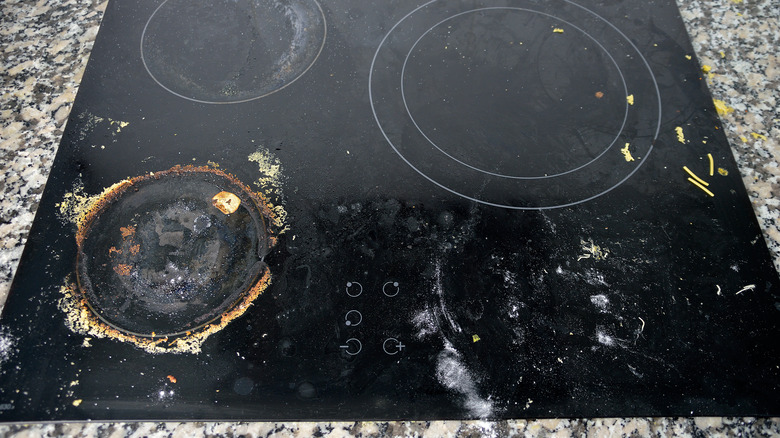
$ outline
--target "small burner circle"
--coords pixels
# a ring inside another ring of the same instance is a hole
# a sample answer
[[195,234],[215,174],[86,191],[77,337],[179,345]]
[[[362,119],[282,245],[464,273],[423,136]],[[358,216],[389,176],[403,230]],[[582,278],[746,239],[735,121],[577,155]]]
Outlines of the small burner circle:
[[145,25],[141,38],[141,59],[145,68],[154,81],[164,89],[178,96],[195,102],[215,104],[239,103],[261,98],[287,87],[309,70],[321,53],[326,39],[327,27],[325,16],[317,0],[291,0],[284,2],[276,0],[218,0],[207,2],[195,2],[188,0],[164,0],[153,13]]

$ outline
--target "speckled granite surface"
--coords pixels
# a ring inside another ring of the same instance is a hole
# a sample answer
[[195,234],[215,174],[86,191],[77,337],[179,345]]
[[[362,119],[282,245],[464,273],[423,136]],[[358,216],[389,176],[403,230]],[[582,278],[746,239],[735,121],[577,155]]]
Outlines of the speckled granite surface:
[[[1,189],[0,213],[0,303],[4,302],[80,80],[106,3],[95,0],[42,0],[38,1],[6,0],[0,4],[0,154]],[[780,4],[775,0],[678,0],[701,64],[709,66],[708,83],[715,98],[723,101],[728,108],[722,117],[727,134],[778,270],[780,266],[780,115],[777,110],[780,103]],[[255,423],[159,423],[20,425],[0,426],[1,436],[270,436],[600,436],[696,436],[709,435],[732,436],[780,436],[780,419],[716,418],[660,419],[601,419],[480,422]]]

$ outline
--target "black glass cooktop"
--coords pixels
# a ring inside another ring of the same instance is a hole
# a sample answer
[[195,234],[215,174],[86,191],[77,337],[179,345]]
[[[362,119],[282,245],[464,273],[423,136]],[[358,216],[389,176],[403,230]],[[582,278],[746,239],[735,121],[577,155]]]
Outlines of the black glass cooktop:
[[780,284],[674,1],[453,0],[373,2],[312,0],[110,1],[0,324],[5,348],[0,365],[0,421],[187,419],[429,419],[780,414]]

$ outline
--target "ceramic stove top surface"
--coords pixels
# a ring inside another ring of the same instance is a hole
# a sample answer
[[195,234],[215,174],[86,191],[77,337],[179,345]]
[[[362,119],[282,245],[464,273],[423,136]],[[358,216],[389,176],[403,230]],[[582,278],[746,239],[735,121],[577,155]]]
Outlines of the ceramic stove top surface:
[[379,2],[307,0],[110,1],[0,324],[9,347],[0,364],[0,421],[191,419],[433,419],[780,414],[778,278],[674,2],[485,0]]

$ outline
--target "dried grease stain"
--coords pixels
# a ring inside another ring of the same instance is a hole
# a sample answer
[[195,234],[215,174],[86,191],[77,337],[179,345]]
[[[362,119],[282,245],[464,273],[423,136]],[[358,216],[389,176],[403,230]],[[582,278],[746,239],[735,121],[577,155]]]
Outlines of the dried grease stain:
[[[97,338],[109,338],[133,344],[149,353],[199,353],[203,343],[208,336],[222,329],[245,312],[252,303],[270,284],[271,275],[268,266],[264,266],[256,281],[243,293],[238,301],[211,321],[180,335],[172,336],[144,336],[120,330],[105,322],[91,308],[86,295],[77,282],[69,278],[60,289],[62,296],[58,303],[66,318],[66,325],[74,332]],[[228,180],[242,191],[255,205],[266,222],[265,238],[269,247],[273,246],[279,233],[283,232],[285,211],[281,205],[272,205],[263,194],[255,192],[231,175],[212,167],[176,166],[168,170],[123,180],[95,195],[87,195],[79,183],[72,192],[65,195],[63,200],[58,206],[62,218],[76,225],[77,229],[76,237],[77,245],[81,248],[90,225],[108,205],[139,183],[157,180],[169,176],[194,175],[203,174]],[[117,265],[113,269],[120,275],[129,275],[132,267]],[[129,226],[121,230],[123,238],[132,237],[135,230]],[[278,167],[268,186],[279,181]],[[136,246],[131,245],[127,248],[120,248],[116,252],[128,250],[132,253]],[[279,187],[271,187],[276,189],[272,195],[281,193]]]

